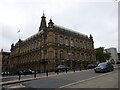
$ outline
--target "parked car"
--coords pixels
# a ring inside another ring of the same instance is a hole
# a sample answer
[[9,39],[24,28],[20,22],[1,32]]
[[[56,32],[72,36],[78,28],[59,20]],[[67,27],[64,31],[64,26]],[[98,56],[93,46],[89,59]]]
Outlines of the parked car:
[[117,61],[116,64],[120,64],[120,61]]
[[20,75],[34,74],[35,72],[35,71],[31,69],[26,69],[28,70],[22,70],[17,73]]
[[105,62],[103,63],[98,64],[98,65],[95,69],[94,67],[94,71],[97,73],[98,72],[104,72],[113,71],[114,69],[113,65],[111,63]]
[[88,64],[87,67],[87,69],[91,69],[96,67],[98,65],[94,64]]
[[12,73],[8,72],[2,72],[1,75],[3,76],[8,75],[12,75]]
[[70,67],[67,67],[63,65],[57,65],[59,66],[55,68],[55,72],[60,71],[58,72],[62,71],[63,71],[63,72],[67,70],[67,71],[70,70]]
[[19,75],[22,75],[23,74],[23,70],[20,71],[16,73]]

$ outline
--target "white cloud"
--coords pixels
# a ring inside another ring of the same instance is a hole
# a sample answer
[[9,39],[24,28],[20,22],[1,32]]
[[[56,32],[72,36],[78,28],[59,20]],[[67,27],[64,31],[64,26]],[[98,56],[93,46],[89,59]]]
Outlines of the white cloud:
[[[20,29],[21,31],[21,38],[24,39],[25,39],[37,32],[39,27],[41,18],[44,9],[47,21],[48,22],[50,18],[51,16],[52,18],[54,23],[61,26],[66,27],[73,30],[78,31],[85,34],[89,35],[90,33],[93,35],[95,43],[95,47],[103,46],[104,47],[118,47],[118,34],[117,36],[118,30],[118,25],[117,21],[118,17],[117,3],[116,1],[116,4],[114,0],[105,0],[105,2],[100,1],[100,0],[95,1],[97,2],[93,2],[94,0],[87,2],[82,1],[84,0],[14,0],[8,1],[10,0],[4,0],[0,6],[0,12],[2,15],[0,14],[0,25],[1,23],[4,25],[2,29],[3,30],[4,30],[3,38],[6,38],[3,40],[7,40],[4,43],[6,46],[3,47],[7,50],[11,48],[8,46],[12,43],[17,41],[18,40],[18,36],[16,32]],[[101,2],[98,3],[97,1],[99,1]],[[10,36],[9,34],[10,32]],[[11,35],[11,39],[10,37]]]

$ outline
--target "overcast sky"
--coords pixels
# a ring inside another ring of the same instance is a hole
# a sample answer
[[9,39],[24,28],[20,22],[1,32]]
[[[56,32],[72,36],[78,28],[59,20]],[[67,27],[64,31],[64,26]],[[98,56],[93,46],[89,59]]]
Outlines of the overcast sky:
[[48,23],[50,18],[52,18],[53,22],[57,25],[59,25],[81,33],[85,34],[89,36],[91,34],[93,35],[94,43],[95,48],[102,47],[108,48],[113,47],[117,48],[118,50],[118,1],[112,0],[91,0],[91,2],[87,0],[77,0],[1,0],[0,7],[0,35],[0,41],[2,40],[1,44],[0,45],[0,49],[3,48],[5,52],[6,51],[10,51],[10,47],[12,43],[16,43],[18,40],[19,36],[17,32],[20,28],[20,38],[24,40],[34,34],[37,33],[40,25],[41,17],[43,13],[43,9],[44,10],[46,18],[47,23]]

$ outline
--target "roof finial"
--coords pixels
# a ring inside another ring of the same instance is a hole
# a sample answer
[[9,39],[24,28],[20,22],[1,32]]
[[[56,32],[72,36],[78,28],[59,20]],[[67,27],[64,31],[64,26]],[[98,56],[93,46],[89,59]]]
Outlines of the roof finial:
[[43,9],[43,16],[45,16],[44,11]]
[[48,24],[48,27],[52,27],[54,23],[53,24],[51,17],[50,20]]
[[52,22],[52,17],[50,17],[50,22]]
[[3,49],[1,49],[1,52],[3,52]]

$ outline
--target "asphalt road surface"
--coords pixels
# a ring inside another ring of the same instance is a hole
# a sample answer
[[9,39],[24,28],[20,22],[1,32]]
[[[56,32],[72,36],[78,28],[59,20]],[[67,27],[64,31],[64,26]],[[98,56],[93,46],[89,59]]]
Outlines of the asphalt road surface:
[[29,81],[16,84],[12,85],[8,85],[4,87],[9,88],[36,88],[34,89],[41,88],[118,88],[118,69],[113,70],[115,71],[104,73],[95,73],[93,69],[89,69],[89,70],[78,71],[74,72],[69,72],[66,74],[67,73],[62,73],[58,75],[54,74],[50,76],[50,75],[47,77],[42,78]]

